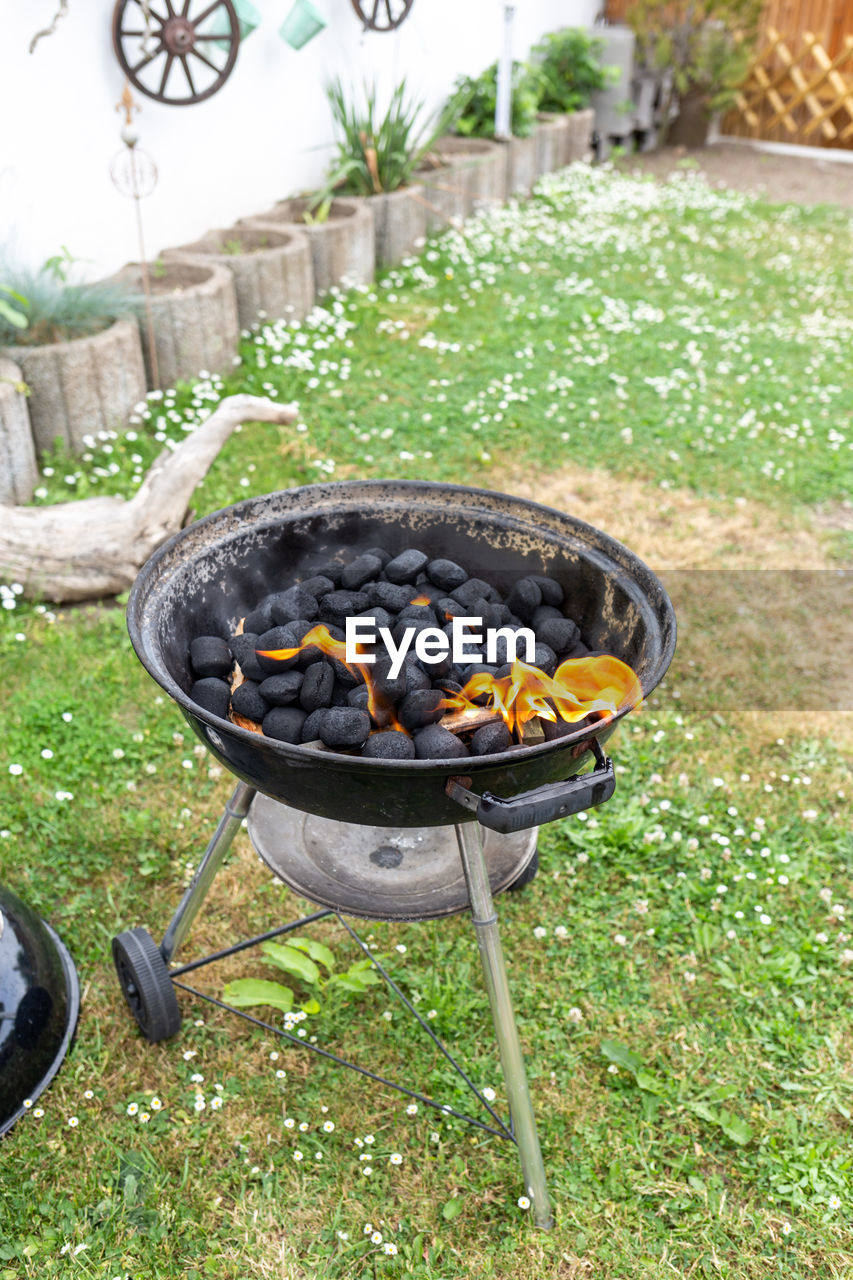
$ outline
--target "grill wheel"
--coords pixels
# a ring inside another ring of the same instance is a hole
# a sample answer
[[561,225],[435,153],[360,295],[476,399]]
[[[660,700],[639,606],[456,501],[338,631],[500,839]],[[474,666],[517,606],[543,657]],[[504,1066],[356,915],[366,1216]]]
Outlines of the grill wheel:
[[150,934],[143,928],[137,927],[117,935],[112,942],[112,953],[121,988],[130,1010],[149,1043],[153,1044],[169,1038],[180,1030],[181,1016],[173,985],[160,951]]

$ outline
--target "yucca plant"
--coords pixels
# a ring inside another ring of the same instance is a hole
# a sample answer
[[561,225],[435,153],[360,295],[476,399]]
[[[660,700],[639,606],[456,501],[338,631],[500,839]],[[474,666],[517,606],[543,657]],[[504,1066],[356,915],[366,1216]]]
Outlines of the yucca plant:
[[89,284],[76,284],[68,281],[66,271],[57,268],[58,259],[51,259],[39,269],[8,267],[3,270],[3,293],[13,300],[13,314],[5,307],[0,307],[0,346],[38,346],[89,335],[106,327],[118,316],[131,310],[136,300],[134,295],[127,287],[108,281]]
[[424,103],[408,96],[405,81],[400,82],[393,91],[387,110],[382,114],[377,104],[376,85],[364,85],[364,107],[354,104],[347,95],[340,80],[336,79],[326,87],[338,136],[337,154],[325,187],[314,198],[318,205],[333,192],[367,196],[396,190],[409,184],[414,174],[438,139],[452,127],[464,105],[464,95],[456,93],[433,120],[424,119]]

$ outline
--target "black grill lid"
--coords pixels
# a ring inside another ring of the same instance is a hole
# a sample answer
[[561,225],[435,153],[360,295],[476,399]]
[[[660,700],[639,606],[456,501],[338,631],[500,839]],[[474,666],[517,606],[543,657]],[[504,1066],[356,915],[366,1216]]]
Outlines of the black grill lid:
[[79,981],[71,956],[52,928],[7,888],[0,886],[0,1135],[8,1131],[26,1109],[25,1102],[33,1102],[55,1076],[67,1052],[77,1024],[80,1001]]

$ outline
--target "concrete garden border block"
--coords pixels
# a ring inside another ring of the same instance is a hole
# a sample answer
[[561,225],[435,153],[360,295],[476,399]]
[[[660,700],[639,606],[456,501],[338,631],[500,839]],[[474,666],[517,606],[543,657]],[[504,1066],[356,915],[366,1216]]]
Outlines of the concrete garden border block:
[[460,227],[468,211],[468,202],[463,175],[458,166],[447,162],[442,162],[440,157],[436,157],[437,163],[430,167],[415,171],[416,182],[423,188],[427,232],[440,232],[451,226]]
[[138,326],[135,318],[123,318],[96,334],[45,346],[7,348],[3,353],[20,366],[24,380],[30,388],[28,407],[34,443],[38,453],[52,448],[58,437],[73,452],[83,448],[83,436],[105,430],[121,430],[133,408],[146,394],[145,369]]
[[569,163],[570,139],[570,116],[566,114],[548,114],[544,113],[539,116],[535,134],[537,141],[537,168],[540,176],[556,171]]
[[586,108],[569,116],[570,128],[570,146],[568,163],[579,161],[589,162],[592,158],[592,139],[596,124],[596,116],[593,108]]
[[[180,380],[191,380],[202,370],[224,373],[231,369],[241,335],[233,274],[215,262],[199,264],[170,259],[148,265],[153,336],[158,378],[155,382],[146,311],[140,311],[139,323],[149,389],[172,387]],[[132,262],[120,270],[115,278],[142,292],[142,267]]]
[[260,229],[243,225],[209,231],[197,241],[163,251],[160,257],[204,264],[215,263],[229,270],[233,276],[240,326],[249,328],[256,323],[261,311],[270,320],[302,320],[314,306],[314,281],[311,249],[306,235],[296,230]]
[[10,360],[0,356],[0,503],[24,504],[31,499],[37,480],[38,472],[26,396],[18,387],[24,384],[23,371]]
[[466,214],[472,212],[481,205],[501,203],[505,200],[507,152],[505,148],[493,141],[459,135],[446,135],[437,142],[434,149],[441,158],[451,163],[457,171],[465,192]]
[[322,222],[305,223],[303,216],[313,202],[306,198],[296,197],[280,201],[270,210],[238,220],[237,225],[293,230],[307,234],[312,257],[315,290],[318,295],[326,293],[335,284],[366,284],[371,282],[375,273],[375,232],[370,204],[346,198],[332,199],[327,219]]
[[518,194],[529,195],[538,176],[538,139],[535,131],[528,138],[513,137],[501,144],[507,149],[507,176],[506,195],[507,199]]
[[394,265],[421,248],[421,244],[426,234],[426,207],[423,188],[419,185],[415,184],[390,192],[383,192],[370,196],[345,196],[349,202],[368,205],[373,218],[374,230],[375,259],[377,268]]

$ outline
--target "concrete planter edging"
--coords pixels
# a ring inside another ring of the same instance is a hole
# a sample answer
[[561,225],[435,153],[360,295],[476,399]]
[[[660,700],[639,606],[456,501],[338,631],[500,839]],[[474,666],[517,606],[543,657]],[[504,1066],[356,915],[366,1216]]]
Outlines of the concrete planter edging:
[[436,142],[435,152],[457,172],[465,193],[465,210],[466,216],[484,205],[503,204],[506,188],[506,150],[497,143],[487,139],[465,137],[461,135],[447,135]]
[[9,359],[0,356],[0,503],[24,504],[31,499],[37,481],[38,473],[26,395],[17,387],[24,382],[22,370]]
[[[153,291],[150,300],[158,377],[155,382],[146,313],[140,312],[140,331],[149,388],[172,387],[180,380],[189,380],[197,376],[201,369],[223,374],[231,368],[239,346],[240,330],[233,274],[214,262],[195,264],[181,262],[180,266],[193,276],[184,286],[165,292]],[[115,278],[128,283],[138,291],[142,292],[142,270],[140,264],[132,263],[119,270]],[[166,263],[166,271],[178,264],[174,261]]]
[[368,206],[373,218],[376,268],[380,268],[395,265],[421,248],[426,235],[427,225],[425,195],[422,186],[415,184],[388,192],[381,192],[371,196],[343,196],[348,202]]
[[343,197],[333,199],[326,222],[305,223],[301,217],[311,204],[307,198],[291,198],[279,202],[269,210],[238,220],[237,226],[293,231],[306,235],[311,249],[315,291],[319,297],[335,285],[366,284],[372,281],[375,271],[375,230],[370,203],[357,203],[351,199]]
[[146,394],[145,370],[139,331],[135,318],[123,318],[96,334],[44,346],[6,348],[2,353],[19,366],[29,388],[28,407],[34,444],[38,453],[50,449],[58,439],[72,451],[81,451],[85,435],[122,428],[133,408]]
[[[164,250],[160,257],[202,264],[213,262],[227,269],[233,275],[240,326],[244,329],[252,328],[260,316],[273,320],[302,320],[314,306],[314,283],[312,257],[307,236],[297,230],[260,229],[244,225],[212,230],[195,242]],[[228,252],[225,246],[230,243],[244,246],[245,251]]]

